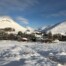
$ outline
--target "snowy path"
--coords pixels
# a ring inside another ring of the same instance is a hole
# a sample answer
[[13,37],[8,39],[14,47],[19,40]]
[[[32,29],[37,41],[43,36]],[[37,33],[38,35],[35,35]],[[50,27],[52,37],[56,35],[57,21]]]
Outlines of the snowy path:
[[0,41],[0,66],[59,66],[58,63],[50,60],[48,58],[49,53],[51,53],[51,52],[55,54],[62,51],[63,50],[65,50],[66,52],[66,42],[60,42],[60,45],[59,43],[51,44],[40,43],[36,43],[32,42],[34,43],[24,42],[10,41]]

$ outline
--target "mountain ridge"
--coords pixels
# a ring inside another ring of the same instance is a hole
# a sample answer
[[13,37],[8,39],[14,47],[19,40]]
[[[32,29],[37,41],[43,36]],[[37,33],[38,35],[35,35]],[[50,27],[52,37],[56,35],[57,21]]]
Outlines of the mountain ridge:
[[60,34],[58,33],[62,34],[66,34],[66,21],[61,22],[57,23],[46,29],[42,30],[42,32],[46,32],[47,33],[52,32],[52,34]]

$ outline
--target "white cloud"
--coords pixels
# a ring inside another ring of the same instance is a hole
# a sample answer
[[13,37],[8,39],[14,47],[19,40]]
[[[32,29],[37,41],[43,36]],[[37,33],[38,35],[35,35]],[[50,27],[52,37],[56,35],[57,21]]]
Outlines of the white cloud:
[[19,20],[17,21],[21,22],[25,24],[29,24],[29,23],[28,19],[21,17],[17,17],[16,20]]

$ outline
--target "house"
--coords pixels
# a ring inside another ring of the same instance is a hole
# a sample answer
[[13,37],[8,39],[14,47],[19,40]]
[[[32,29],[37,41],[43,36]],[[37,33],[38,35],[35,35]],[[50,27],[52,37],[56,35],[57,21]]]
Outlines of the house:
[[41,32],[35,31],[35,33],[34,33],[37,41],[39,41],[43,39],[43,34]]

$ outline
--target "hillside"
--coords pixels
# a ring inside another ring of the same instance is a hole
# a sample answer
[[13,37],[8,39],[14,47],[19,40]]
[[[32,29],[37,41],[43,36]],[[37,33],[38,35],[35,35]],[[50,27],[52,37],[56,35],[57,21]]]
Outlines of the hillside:
[[1,17],[0,18],[0,29],[9,28],[14,28],[16,33],[19,31],[25,32],[26,30],[26,28],[25,28],[14,21],[11,17],[5,16]]
[[46,29],[42,30],[42,32],[48,32],[46,33],[52,32],[52,34],[56,34],[61,33],[59,34],[65,35],[66,33],[66,21],[62,22],[61,22],[54,25]]

